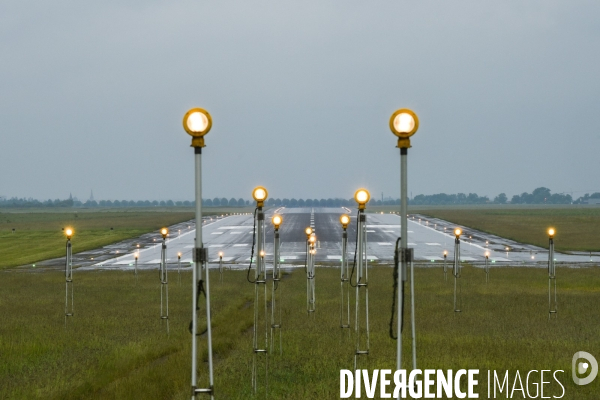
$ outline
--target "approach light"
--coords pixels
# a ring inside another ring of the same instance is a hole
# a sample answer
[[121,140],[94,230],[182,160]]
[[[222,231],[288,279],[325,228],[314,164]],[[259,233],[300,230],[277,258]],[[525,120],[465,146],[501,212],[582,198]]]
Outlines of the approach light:
[[70,240],[73,234],[74,233],[72,228],[66,228],[65,230],[65,234],[69,240]]
[[307,239],[309,238],[312,233],[313,232],[311,227],[307,227],[305,230],[305,234],[307,235]]
[[260,256],[263,257],[265,256],[265,251],[263,250],[260,251]]
[[264,204],[264,202],[267,198],[268,196],[268,192],[264,187],[260,186],[258,186],[253,190],[252,195],[254,199],[257,203],[257,207],[262,208]]
[[549,228],[548,230],[548,234],[550,238],[554,238],[553,237],[555,234],[555,229],[553,228]]
[[212,126],[212,119],[209,113],[205,110],[201,108],[192,108],[184,114],[183,123],[184,130],[193,137],[191,147],[205,147],[204,141],[204,137],[210,130]]
[[224,257],[223,256],[223,252],[221,251],[218,253],[220,258]]
[[447,250],[444,250],[443,254],[445,258],[447,255]]
[[274,226],[276,230],[278,230],[280,225],[282,222],[282,217],[279,215],[274,215],[272,218],[272,223]]
[[460,228],[456,228],[454,231],[455,236],[458,238],[459,238],[462,233],[462,230]]
[[161,236],[162,234],[163,239],[167,239],[166,238],[168,234],[168,230],[167,228],[163,228],[160,230]]
[[370,196],[369,192],[365,189],[362,189],[362,188],[357,190],[354,196],[355,200],[359,205],[359,209],[365,209],[365,204],[370,200]]
[[182,252],[178,252],[178,259],[180,259],[182,254],[180,253]]
[[489,258],[489,252],[486,252],[485,255],[486,259]]
[[314,233],[310,235],[309,242],[313,244],[314,244],[316,240],[316,236]]
[[398,143],[397,147],[402,148],[410,148],[410,136],[414,135],[418,129],[419,125],[419,120],[416,114],[412,111],[408,109],[399,109],[393,113],[390,119],[389,124],[392,133],[398,137]]
[[340,217],[340,223],[342,224],[343,228],[343,229],[347,229],[347,227],[350,221],[350,217],[346,214],[342,214]]

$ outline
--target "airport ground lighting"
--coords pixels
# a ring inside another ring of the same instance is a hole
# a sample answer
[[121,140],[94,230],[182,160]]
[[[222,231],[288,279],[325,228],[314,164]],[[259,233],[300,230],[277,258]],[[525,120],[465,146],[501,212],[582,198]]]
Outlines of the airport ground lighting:
[[[407,156],[408,150],[411,146],[410,137],[414,135],[419,127],[419,120],[416,114],[411,110],[404,108],[395,111],[391,116],[389,122],[390,129],[397,138],[397,146],[400,150],[401,165],[400,168],[400,191],[401,205],[400,209],[401,219],[401,244],[400,249],[402,257],[398,257],[402,264],[397,273],[397,282],[402,282],[401,278],[407,276],[407,269],[409,262],[411,265],[411,317],[412,353],[413,369],[417,369],[416,360],[416,331],[414,317],[414,277],[412,253],[408,248],[407,207],[408,194],[407,183]],[[397,292],[397,333],[397,369],[401,369],[402,351],[401,312],[403,305],[403,288]],[[399,283],[399,287],[404,286]]]
[[444,276],[444,280],[447,281],[447,263],[446,265],[447,257],[447,250],[444,250],[443,255],[444,262],[443,266]]
[[168,299],[168,281],[167,258],[167,250],[166,239],[168,235],[168,229],[163,227],[160,231],[162,238],[161,253],[159,274],[161,285],[161,300],[160,304],[161,316],[160,314],[161,321],[166,320],[167,335],[169,332]]
[[312,228],[308,227],[305,229],[305,233],[307,236],[307,240],[308,240],[313,231],[312,232]]
[[347,228],[350,222],[350,217],[346,214],[342,214],[340,217],[340,222],[343,228],[342,241],[341,272],[341,292],[340,315],[340,328],[350,328],[350,303],[349,290],[350,292],[349,275],[347,257],[347,245],[348,237]]
[[[252,194],[257,206],[255,215],[256,237],[256,244],[258,256],[256,260],[255,279],[253,283],[255,284],[254,309],[253,342],[253,357],[252,380],[252,387],[255,394],[257,392],[258,382],[258,365],[257,354],[265,354],[265,388],[268,381],[268,350],[269,320],[267,312],[268,307],[267,290],[267,280],[265,258],[265,217],[263,209],[264,203],[268,197],[268,190],[260,185],[253,189]],[[259,337],[264,333],[264,345],[259,345]],[[259,298],[262,291],[263,296],[262,301],[263,306],[259,307]],[[259,285],[263,285],[263,291],[259,290]],[[264,326],[260,322],[264,317]],[[264,327],[264,332],[259,332],[263,330]]]
[[[368,293],[368,273],[366,215],[365,211],[366,205],[370,198],[369,192],[365,189],[361,188],[356,191],[354,197],[358,205],[357,230],[357,236],[355,257],[356,275],[355,318],[355,330],[356,344],[354,358],[354,370],[357,370],[358,357],[365,355],[369,356],[370,348],[370,343]],[[364,317],[364,329],[361,325],[361,313]],[[361,331],[364,331],[364,335],[361,335]]]
[[168,228],[163,228],[160,230],[161,236],[164,238],[162,239],[166,239],[168,235],[169,231],[168,232]]
[[271,348],[271,353],[273,353],[276,332],[279,332],[279,353],[282,354],[282,333],[281,329],[282,325],[282,311],[280,302],[282,298],[280,263],[280,237],[279,228],[283,221],[282,216],[275,214],[271,219],[274,229],[273,265],[273,278],[271,302],[271,338],[270,342]]
[[489,282],[489,255],[490,255],[489,251],[486,251],[485,254],[485,267],[486,279],[486,283]]
[[[548,293],[549,295],[549,312],[548,316],[549,320],[553,313],[554,314],[557,315],[557,297],[556,274],[556,269],[554,257],[554,237],[557,231],[553,228],[548,228],[549,246],[548,267],[549,281],[548,279],[549,289]],[[551,283],[554,282],[554,285]]]
[[74,294],[73,281],[72,250],[71,239],[74,233],[74,229],[67,227],[64,231],[66,238],[67,236],[66,247],[65,272],[66,287],[65,285],[65,328],[67,323],[67,317],[71,317],[74,316]]
[[[211,319],[209,274],[207,266],[208,258],[208,250],[203,246],[202,235],[202,170],[201,163],[202,149],[205,145],[205,136],[210,130],[212,126],[212,119],[209,113],[201,108],[193,108],[186,112],[183,118],[183,128],[192,138],[191,145],[194,149],[195,161],[195,205],[196,231],[195,246],[193,250],[193,259],[194,265],[193,269],[192,296],[192,354],[191,377],[191,400],[196,399],[198,394],[209,394],[211,399],[214,400],[214,386]],[[198,333],[198,292],[203,289],[206,297],[206,307],[207,343],[209,383],[207,388],[198,388],[198,351],[197,347]],[[205,273],[205,289],[204,287],[203,272]]]
[[454,312],[461,312],[462,298],[458,297],[457,286],[460,288],[458,280],[461,276],[460,253],[460,238],[462,231],[459,227],[454,230],[455,237],[454,260],[453,272],[454,278]]

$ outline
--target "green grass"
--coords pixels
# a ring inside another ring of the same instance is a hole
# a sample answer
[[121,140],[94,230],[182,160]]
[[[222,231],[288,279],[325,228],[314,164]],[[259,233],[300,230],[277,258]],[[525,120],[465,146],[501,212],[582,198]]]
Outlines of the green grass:
[[[182,286],[177,285],[177,273],[170,272],[170,337],[159,319],[159,283],[156,271],[141,272],[137,286],[131,272],[75,272],[75,315],[64,325],[64,278],[61,272],[19,272],[1,271],[0,304],[0,398],[89,399],[189,399],[190,377],[190,335],[187,329],[191,313],[191,275],[184,272]],[[563,369],[566,373],[559,375],[570,399],[596,399],[600,388],[600,378],[588,386],[576,387],[571,380],[571,358],[576,351],[585,350],[600,358],[600,270],[596,267],[576,269],[558,268],[559,318],[547,321],[547,274],[544,269],[522,268],[493,268],[487,286],[481,269],[465,267],[462,280],[463,312],[456,316],[452,310],[452,281],[444,282],[441,268],[416,268],[416,302],[419,368],[480,368],[480,393],[484,399],[487,369],[528,371],[532,369]],[[352,369],[354,337],[339,329],[339,269],[317,268],[317,313],[309,318],[306,313],[306,281],[303,269],[296,270],[282,281],[283,309],[283,355],[270,355],[269,399],[339,399],[339,369]],[[223,284],[218,284],[216,271],[211,276],[216,399],[251,399],[252,326],[254,286],[246,281],[245,271],[225,271]],[[392,289],[392,269],[385,267],[373,267],[369,271],[371,339],[371,356],[360,361],[359,368],[395,369],[396,344],[388,336]],[[404,342],[405,366],[410,368],[410,327],[407,323]],[[550,386],[545,395],[560,395],[558,385]],[[205,363],[201,362],[201,383],[206,384]],[[262,378],[258,397],[264,398]]]
[[442,219],[524,243],[528,243],[547,248],[548,244],[547,229],[552,226],[556,229],[555,244],[558,251],[600,251],[600,207],[590,208],[579,208],[575,207],[565,208],[510,208],[487,208],[457,209],[432,208],[412,211]]
[[[74,229],[73,246],[75,253],[97,248],[126,239],[136,237],[159,228],[196,218],[192,208],[186,211],[162,209],[158,210],[133,210],[129,209],[81,210],[9,210],[3,209],[0,213],[0,269],[8,267],[30,264],[47,259],[64,256],[65,237],[61,229],[69,225]],[[252,212],[245,209],[227,208],[229,209],[211,208],[203,215],[217,215],[234,212]],[[11,233],[14,227],[16,233]]]

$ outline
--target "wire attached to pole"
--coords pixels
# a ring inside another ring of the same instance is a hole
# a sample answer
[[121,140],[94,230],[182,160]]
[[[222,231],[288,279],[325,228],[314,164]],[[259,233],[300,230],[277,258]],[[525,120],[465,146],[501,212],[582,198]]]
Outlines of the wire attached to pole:
[[252,245],[250,261],[247,273],[247,281],[250,283],[256,283],[256,281],[252,281],[250,278],[250,273],[253,259],[255,243],[256,229],[256,216],[258,209],[258,207],[256,207],[254,212],[253,233]]
[[[396,296],[398,288],[398,279],[397,281],[399,267],[398,246],[401,239],[400,237],[396,240],[394,257],[393,288],[393,298],[391,312],[391,317],[389,325],[389,335],[392,340],[397,340],[397,335],[395,336],[393,331],[395,310],[396,310]],[[403,332],[404,323],[404,307],[405,303],[404,298],[405,294],[404,285],[404,280],[402,280],[402,285],[400,289],[402,294],[402,298],[401,321],[401,332]]]
[[352,285],[352,278],[355,270],[358,240],[359,223],[360,217],[360,209],[357,214],[357,223],[356,232],[355,247],[353,263],[353,267],[351,273],[351,275],[349,281],[350,286],[356,288],[360,281],[357,281],[356,285]]

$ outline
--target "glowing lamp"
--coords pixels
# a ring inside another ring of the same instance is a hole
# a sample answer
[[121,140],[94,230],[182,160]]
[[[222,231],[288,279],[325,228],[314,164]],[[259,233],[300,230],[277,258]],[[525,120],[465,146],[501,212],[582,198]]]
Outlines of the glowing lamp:
[[462,233],[462,230],[460,228],[456,228],[454,231],[455,236],[458,238],[459,238]]
[[253,190],[252,195],[254,199],[257,203],[257,207],[263,207],[264,203],[268,196],[268,192],[264,187],[260,186],[259,186]]
[[205,147],[204,141],[204,137],[210,130],[212,126],[212,119],[209,113],[205,110],[201,108],[193,108],[186,112],[183,119],[183,126],[185,131],[192,136],[192,147]]
[[160,230],[161,236],[162,234],[163,239],[167,239],[166,238],[168,234],[168,230],[167,228],[163,228]]
[[274,215],[272,218],[272,223],[274,226],[276,230],[278,230],[280,225],[282,222],[282,217],[278,215]]
[[73,234],[74,233],[72,228],[66,228],[65,230],[65,234],[69,240],[70,240]]
[[342,225],[344,230],[345,229],[346,229],[350,221],[350,217],[346,214],[344,214],[340,216],[340,222]]
[[553,228],[549,228],[548,230],[548,234],[550,238],[554,238],[553,237],[555,234],[555,229]]
[[418,130],[419,124],[419,120],[416,114],[412,111],[408,109],[399,109],[393,113],[390,119],[389,124],[392,133],[398,137],[398,143],[397,147],[402,148],[407,148],[411,147],[409,138]]
[[360,188],[356,191],[354,196],[355,200],[359,205],[359,209],[365,209],[365,207],[366,203],[370,200],[370,196],[369,192],[365,189]]

